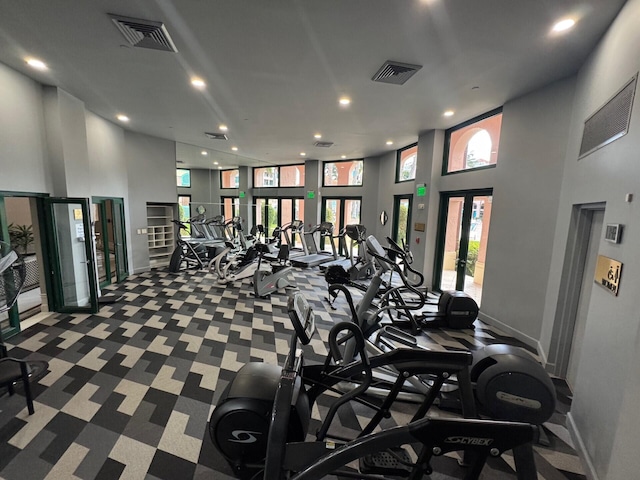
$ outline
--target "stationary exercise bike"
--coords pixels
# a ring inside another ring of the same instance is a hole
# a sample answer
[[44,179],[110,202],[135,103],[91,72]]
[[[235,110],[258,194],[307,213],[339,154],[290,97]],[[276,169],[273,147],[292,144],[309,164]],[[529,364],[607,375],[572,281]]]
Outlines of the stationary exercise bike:
[[[407,349],[368,359],[364,349],[364,340],[358,327],[354,323],[343,322],[332,329],[329,336],[330,352],[324,365],[306,366],[297,344],[308,345],[315,330],[315,319],[312,309],[301,294],[297,293],[290,298],[287,310],[294,327],[289,352],[283,368],[263,363],[251,363],[243,366],[225,389],[209,421],[209,431],[214,445],[227,460],[238,477],[267,480],[315,480],[331,473],[356,478],[379,479],[397,476],[419,479],[432,472],[431,458],[453,451],[465,451],[471,463],[464,478],[470,480],[478,478],[488,457],[501,455],[506,450],[513,450],[518,480],[533,480],[537,478],[531,443],[535,429],[529,424],[471,419],[436,419],[423,416],[437,395],[437,388],[452,371],[461,377],[468,369],[469,352],[429,352]],[[392,362],[402,373],[396,385],[399,390],[404,374],[411,375],[429,368],[439,374],[432,392],[408,425],[372,433],[395,399],[387,400],[355,440],[327,441],[328,429],[340,406],[352,401],[366,402],[362,397],[372,381],[372,369]],[[304,442],[309,428],[311,408],[318,394],[339,382],[356,376],[360,386],[336,399],[316,435],[316,441]],[[345,330],[355,341],[362,360],[344,365],[334,361],[340,359],[338,334]],[[401,446],[414,444],[418,460],[414,463]],[[346,466],[356,460],[360,461],[358,470]]]
[[[269,253],[271,250],[267,244],[259,243],[254,246],[258,254],[258,264],[253,276],[253,286],[255,296],[262,298],[267,296],[276,291],[287,288],[297,288],[297,284],[293,276],[293,268],[289,261],[289,246],[286,244],[281,245],[279,249],[277,259],[270,262],[263,262],[264,255]],[[261,268],[265,263],[268,263],[268,269]]]

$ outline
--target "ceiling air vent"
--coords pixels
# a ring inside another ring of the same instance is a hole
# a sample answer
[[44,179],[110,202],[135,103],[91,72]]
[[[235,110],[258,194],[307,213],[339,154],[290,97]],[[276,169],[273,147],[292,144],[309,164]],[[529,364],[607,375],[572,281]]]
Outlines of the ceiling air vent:
[[111,19],[129,43],[136,47],[146,48],[174,52],[178,52],[166,29],[162,22],[152,21],[122,16],[113,14],[109,14]]
[[205,132],[205,136],[210,139],[215,140],[226,140],[228,139],[227,135],[223,133],[209,132]]
[[423,67],[419,65],[415,65],[392,61],[386,61],[373,77],[372,80],[376,82],[380,82],[399,85],[403,84],[420,69]]
[[318,141],[313,144],[317,147],[328,148],[334,145],[334,143],[333,142],[323,141]]
[[630,81],[603,106],[592,115],[585,121],[582,140],[578,160],[599,149],[623,136],[628,132],[637,79],[637,73]]

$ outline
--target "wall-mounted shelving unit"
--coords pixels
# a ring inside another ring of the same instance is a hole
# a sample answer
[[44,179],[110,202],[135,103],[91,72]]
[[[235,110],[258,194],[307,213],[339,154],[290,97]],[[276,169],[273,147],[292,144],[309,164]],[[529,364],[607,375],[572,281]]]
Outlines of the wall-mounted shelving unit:
[[174,217],[174,205],[152,204],[147,204],[147,228],[149,255],[151,268],[155,268],[165,266],[169,264],[170,258],[175,246],[175,241],[174,224],[170,222]]

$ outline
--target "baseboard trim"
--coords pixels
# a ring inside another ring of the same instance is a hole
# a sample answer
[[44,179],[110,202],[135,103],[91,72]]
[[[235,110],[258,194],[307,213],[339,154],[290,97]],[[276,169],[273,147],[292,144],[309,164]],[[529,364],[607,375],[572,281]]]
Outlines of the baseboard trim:
[[148,267],[141,267],[134,269],[133,273],[136,274],[147,272],[151,271],[151,267],[147,266]]
[[599,480],[599,478],[592,463],[580,434],[576,426],[573,418],[571,412],[566,415],[567,421],[567,428],[574,443],[574,447],[585,469],[585,473],[588,479],[589,480]]
[[496,327],[513,337],[529,346],[537,351],[539,357],[542,364],[546,366],[547,358],[543,348],[538,339],[533,338],[514,328],[484,313],[480,312],[479,315],[480,320],[488,324]]

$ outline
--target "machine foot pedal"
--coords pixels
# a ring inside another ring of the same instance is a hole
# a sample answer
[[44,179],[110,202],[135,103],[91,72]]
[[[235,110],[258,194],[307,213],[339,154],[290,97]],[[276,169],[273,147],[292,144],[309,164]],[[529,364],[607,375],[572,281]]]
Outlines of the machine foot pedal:
[[[410,467],[399,462],[396,457],[400,458],[405,462],[410,464],[412,461],[407,452],[403,448],[398,447],[373,454],[369,454],[359,459],[359,469],[362,474],[373,474],[393,476],[404,477],[408,477],[411,471]],[[388,452],[390,451],[394,452],[395,456]]]

